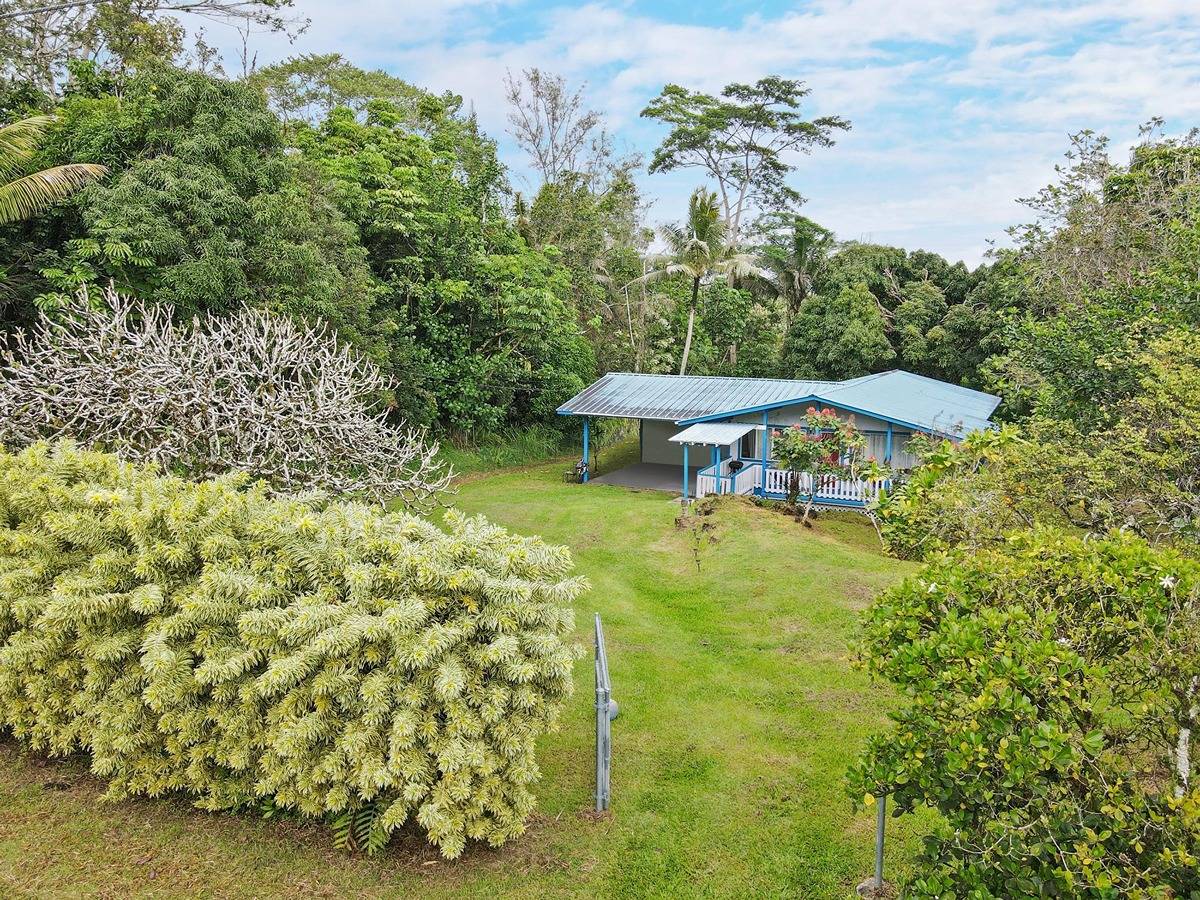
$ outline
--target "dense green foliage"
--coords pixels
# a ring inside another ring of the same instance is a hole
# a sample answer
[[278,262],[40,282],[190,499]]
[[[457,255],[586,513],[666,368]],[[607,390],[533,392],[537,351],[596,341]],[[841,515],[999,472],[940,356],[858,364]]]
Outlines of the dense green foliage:
[[418,130],[405,128],[402,110],[384,101],[373,101],[363,122],[346,109],[337,109],[320,127],[298,126],[293,142],[322,174],[343,214],[356,228],[380,292],[379,313],[388,323],[388,349],[395,374],[410,390],[395,401],[409,419],[439,423],[455,431],[494,430],[504,425],[553,421],[556,406],[583,388],[596,371],[592,349],[579,333],[570,290],[571,278],[555,253],[531,250],[504,215],[499,202],[504,178],[491,141],[480,135],[472,120],[457,117],[441,102],[427,97]]
[[273,499],[238,475],[197,484],[123,464],[111,455],[39,444],[14,455],[0,453],[0,721],[29,746],[61,755],[85,750],[113,796],[185,792],[207,809],[235,809],[264,802],[307,816],[330,817],[372,848],[384,845],[395,828],[412,818],[448,858],[460,855],[468,838],[498,845],[521,833],[535,800],[529,786],[539,777],[533,744],[554,722],[571,687],[573,600],[583,587],[563,550],[457,514],[447,517],[445,530],[405,514],[383,515],[364,506],[336,502],[320,508],[295,500]]
[[[406,387],[393,398],[397,412],[410,421],[467,433],[555,420],[553,409],[595,375],[594,352],[580,333],[568,272],[553,249],[531,250],[500,207],[505,180],[492,143],[457,109],[461,101],[418,93],[419,101],[362,100],[371,113],[361,120],[347,107],[335,107],[321,124],[284,127],[263,98],[263,79],[235,83],[161,64],[150,64],[119,77],[91,65],[76,65],[60,106],[61,121],[46,150],[48,157],[105,163],[114,175],[51,217],[11,232],[8,322],[30,322],[35,303],[50,309],[81,284],[114,281],[119,289],[174,305],[179,311],[229,312],[247,304],[329,323]],[[381,86],[366,78],[360,90],[381,93]]]
[[1174,552],[1154,549],[1134,536],[1119,535],[1087,542],[1050,529],[1016,536],[1005,547],[966,550],[940,558],[876,600],[866,617],[860,656],[869,670],[898,686],[907,698],[890,731],[877,735],[850,774],[850,791],[861,799],[889,794],[902,814],[925,804],[939,811],[944,820],[926,844],[921,874],[908,885],[910,896],[966,896],[1185,897],[1200,892],[1200,758],[1179,753],[1180,730],[1196,725],[1196,687],[1200,672],[1200,565]]
[[910,701],[895,713],[896,729],[879,737],[851,772],[852,793],[893,793],[902,812],[924,805],[937,809],[946,821],[909,888],[914,895],[1148,897],[1191,896],[1200,891],[1200,792],[1196,781],[1200,750],[1200,611],[1196,544],[1200,523],[1200,347],[1196,315],[1199,210],[1192,141],[1146,141],[1125,168],[1110,163],[1102,139],[1078,135],[1072,165],[1031,203],[1039,221],[1013,232],[1017,243],[980,287],[1000,311],[1006,345],[979,369],[1000,386],[1017,426],[923,447],[924,464],[877,509],[881,535],[893,554],[929,561],[918,577],[877,599],[868,614],[861,658],[871,671],[902,689]]
[[[526,197],[513,193],[495,147],[455,95],[435,96],[380,71],[364,72],[335,54],[296,57],[234,81],[211,70],[185,69],[177,39],[155,51],[68,64],[69,77],[52,92],[14,80],[0,94],[0,112],[11,118],[52,109],[60,118],[38,162],[106,165],[111,177],[36,221],[0,230],[6,266],[0,292],[0,326],[28,325],[37,307],[52,310],[81,285],[113,281],[118,289],[189,312],[229,312],[249,304],[328,323],[402,385],[390,399],[397,416],[467,440],[519,426],[567,427],[553,409],[601,372],[619,370],[838,379],[897,366],[979,387],[989,383],[988,361],[1008,348],[1006,324],[1025,301],[982,269],[972,272],[930,253],[835,240],[831,233],[791,210],[799,195],[787,183],[790,151],[828,146],[845,123],[835,116],[807,122],[799,111],[808,89],[782,78],[729,86],[719,99],[671,87],[647,111],[673,127],[651,169],[692,166],[708,142],[719,151],[706,213],[663,228],[670,260],[651,258],[635,156],[619,156],[595,113],[587,113],[589,151],[574,152]],[[749,138],[754,165],[737,165],[735,150]],[[697,103],[707,124],[684,121]]]

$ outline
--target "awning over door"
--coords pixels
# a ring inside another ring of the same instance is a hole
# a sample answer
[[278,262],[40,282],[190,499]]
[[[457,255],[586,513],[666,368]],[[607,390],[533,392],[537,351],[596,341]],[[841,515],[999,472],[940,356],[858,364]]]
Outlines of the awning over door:
[[690,426],[668,439],[681,444],[723,446],[732,445],[744,436],[762,426],[751,423],[699,423]]

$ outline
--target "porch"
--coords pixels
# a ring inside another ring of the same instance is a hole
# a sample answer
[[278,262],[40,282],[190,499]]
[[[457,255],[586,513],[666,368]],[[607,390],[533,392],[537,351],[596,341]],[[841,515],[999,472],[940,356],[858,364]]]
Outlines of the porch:
[[[694,496],[698,499],[711,494],[737,494],[756,495],[770,499],[781,500],[787,499],[789,471],[777,468],[773,460],[764,467],[760,460],[744,460],[733,457],[698,470],[695,480]],[[888,480],[838,479],[827,476],[818,476],[815,500],[818,505],[864,508],[891,484]],[[799,474],[801,495],[807,495],[810,491],[814,477],[812,473],[804,472]]]

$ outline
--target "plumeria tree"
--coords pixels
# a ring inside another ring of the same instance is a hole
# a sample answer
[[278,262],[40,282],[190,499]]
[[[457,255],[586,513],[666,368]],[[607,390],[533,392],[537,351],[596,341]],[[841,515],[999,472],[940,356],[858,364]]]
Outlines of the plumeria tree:
[[816,496],[822,487],[835,480],[859,478],[865,463],[866,440],[851,419],[842,419],[831,409],[818,410],[810,406],[800,423],[773,432],[774,455],[789,472],[787,503],[794,510],[803,498],[803,509],[797,513],[805,525],[809,523]]
[[344,344],[323,324],[311,325],[261,310],[243,309],[228,317],[207,315],[179,324],[173,307],[129,298],[109,288],[94,306],[85,290],[56,319],[44,315],[30,332],[16,334],[11,347],[0,354],[0,442],[13,448],[45,439],[72,438],[93,447],[115,450],[130,461],[155,463],[168,470],[203,477],[242,470],[285,493],[317,491],[381,502],[397,500],[412,508],[428,507],[448,484],[451,475],[423,431],[394,421],[383,401],[397,387],[375,365]]

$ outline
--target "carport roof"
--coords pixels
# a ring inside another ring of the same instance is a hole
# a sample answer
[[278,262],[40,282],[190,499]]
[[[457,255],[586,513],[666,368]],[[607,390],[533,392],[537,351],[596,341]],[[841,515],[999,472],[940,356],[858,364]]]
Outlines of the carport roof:
[[559,414],[602,416],[659,420],[675,422],[736,409],[809,396],[818,390],[839,384],[834,382],[726,377],[621,373],[608,373],[558,409]]

